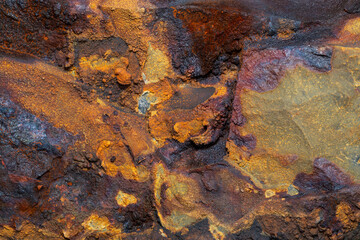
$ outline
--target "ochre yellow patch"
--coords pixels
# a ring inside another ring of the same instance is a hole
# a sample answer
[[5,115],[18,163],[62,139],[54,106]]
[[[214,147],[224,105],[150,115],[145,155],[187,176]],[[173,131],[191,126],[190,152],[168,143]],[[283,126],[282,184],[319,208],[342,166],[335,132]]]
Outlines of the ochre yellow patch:
[[360,30],[360,18],[358,17],[346,21],[342,29],[337,33],[338,38],[336,39],[330,40],[331,45],[332,44],[338,44],[343,45],[345,44],[349,46],[358,46],[359,42]]
[[171,75],[172,72],[171,61],[168,56],[159,49],[153,48],[150,44],[148,51],[147,59],[145,64],[144,71],[144,80],[146,84],[150,83],[154,83],[158,82],[162,80],[166,77]]
[[[103,7],[109,7],[114,9],[118,8],[130,10],[134,12],[135,12],[138,10],[139,10],[138,4],[138,0],[104,0],[102,4]],[[95,0],[95,3],[97,1],[99,0]],[[91,0],[92,3],[94,0]]]
[[360,35],[360,18],[355,18],[348,21],[343,28],[342,33],[346,33],[345,32],[349,33],[353,35]]
[[221,240],[225,239],[226,235],[227,234],[224,234],[221,230],[220,231],[221,227],[214,225],[210,225],[209,228],[209,230],[215,240]]
[[338,206],[337,204],[336,212],[336,216],[339,221],[343,224],[346,229],[353,230],[358,226],[358,223],[356,221],[352,221],[351,218],[355,218],[354,213],[353,215],[352,210],[348,203],[344,202],[341,202]]
[[13,228],[8,225],[4,225],[0,227],[0,239],[21,239],[25,240],[42,239],[60,239],[64,237],[57,233],[55,233],[50,231],[51,227],[46,223],[44,223],[44,227],[40,228],[28,221],[24,221],[21,225],[20,227],[21,231],[18,230]]
[[109,230],[109,226],[111,225],[107,217],[103,216],[104,217],[101,217],[96,214],[92,214],[82,225],[87,229],[93,231],[97,231],[102,232],[107,231]]
[[110,239],[116,239],[120,238],[121,240],[121,229],[117,228],[113,226],[112,225],[109,220],[106,216],[99,216],[98,214],[94,213],[93,212],[82,224],[86,231],[91,232],[95,232],[101,234],[108,234],[114,237]]
[[[166,201],[171,202],[171,215],[165,215],[161,214],[161,211],[158,211],[159,218],[164,226],[174,232],[182,231],[186,231],[186,227],[200,219],[204,218],[203,214],[199,214],[202,210],[200,208],[196,208],[196,204],[197,194],[199,194],[199,190],[195,181],[182,175],[168,172],[162,164],[156,164],[154,171],[154,192],[156,207],[161,208],[162,197],[165,197]],[[161,196],[162,186],[165,183],[168,187],[165,192],[165,196]]]
[[138,200],[137,199],[136,197],[130,194],[124,192],[120,190],[119,191],[116,197],[116,200],[119,206],[124,207],[126,207],[131,204],[136,204]]
[[311,172],[314,159],[318,157],[324,157],[337,165],[356,180],[360,181],[360,167],[355,160],[359,158],[360,146],[360,132],[359,123],[360,95],[357,89],[357,82],[360,77],[360,72],[353,69],[360,69],[360,50],[356,48],[335,47],[332,62],[332,70],[327,73],[316,73],[300,65],[295,70],[288,70],[277,87],[273,90],[261,93],[244,89],[241,96],[242,112],[247,121],[243,127],[238,127],[238,131],[244,136],[251,134],[256,138],[256,146],[255,150],[242,149],[231,143],[227,144],[229,152],[228,162],[250,176],[254,183],[261,188],[286,191],[297,175],[302,172]]
[[205,122],[201,120],[193,119],[195,120],[184,122],[178,122],[174,125],[174,129],[177,134],[177,135],[173,137],[176,139],[180,142],[184,142],[189,138],[199,133],[202,128],[206,125],[206,122]]

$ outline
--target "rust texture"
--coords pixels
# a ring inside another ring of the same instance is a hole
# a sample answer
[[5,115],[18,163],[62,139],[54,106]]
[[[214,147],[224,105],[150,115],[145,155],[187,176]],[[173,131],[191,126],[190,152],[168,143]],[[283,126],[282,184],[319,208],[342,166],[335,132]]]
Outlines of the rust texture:
[[114,0],[2,0],[0,4],[0,239],[36,240],[41,239],[192,239],[280,239],[360,239],[360,3],[355,0]]

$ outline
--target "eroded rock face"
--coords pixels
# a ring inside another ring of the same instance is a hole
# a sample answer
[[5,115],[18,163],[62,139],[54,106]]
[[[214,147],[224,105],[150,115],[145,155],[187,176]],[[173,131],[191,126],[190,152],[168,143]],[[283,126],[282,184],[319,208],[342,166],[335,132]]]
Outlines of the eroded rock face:
[[75,1],[5,0],[0,6],[0,239],[358,239],[360,235],[359,89],[360,67],[360,19],[358,1],[297,1],[235,0],[231,1],[79,0]]

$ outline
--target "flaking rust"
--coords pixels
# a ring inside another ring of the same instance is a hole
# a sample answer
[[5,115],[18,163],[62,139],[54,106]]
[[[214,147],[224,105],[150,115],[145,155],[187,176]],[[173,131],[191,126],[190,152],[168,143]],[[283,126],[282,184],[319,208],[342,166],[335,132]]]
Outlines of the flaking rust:
[[4,0],[0,5],[0,239],[85,239],[348,239],[360,239],[360,131],[359,127],[360,81],[360,10],[358,1],[346,0],[317,1],[303,0],[273,1],[224,0],[202,1],[142,0],[66,0],[56,1],[26,0]]

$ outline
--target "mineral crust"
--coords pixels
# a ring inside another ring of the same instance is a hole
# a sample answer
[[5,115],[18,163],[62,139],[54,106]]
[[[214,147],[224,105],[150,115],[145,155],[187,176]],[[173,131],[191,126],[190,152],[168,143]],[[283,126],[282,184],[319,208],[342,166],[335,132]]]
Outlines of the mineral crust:
[[0,239],[36,240],[59,239],[83,240],[106,239],[255,239],[330,239],[360,240],[360,4],[357,0],[43,0],[2,0],[0,4]]

